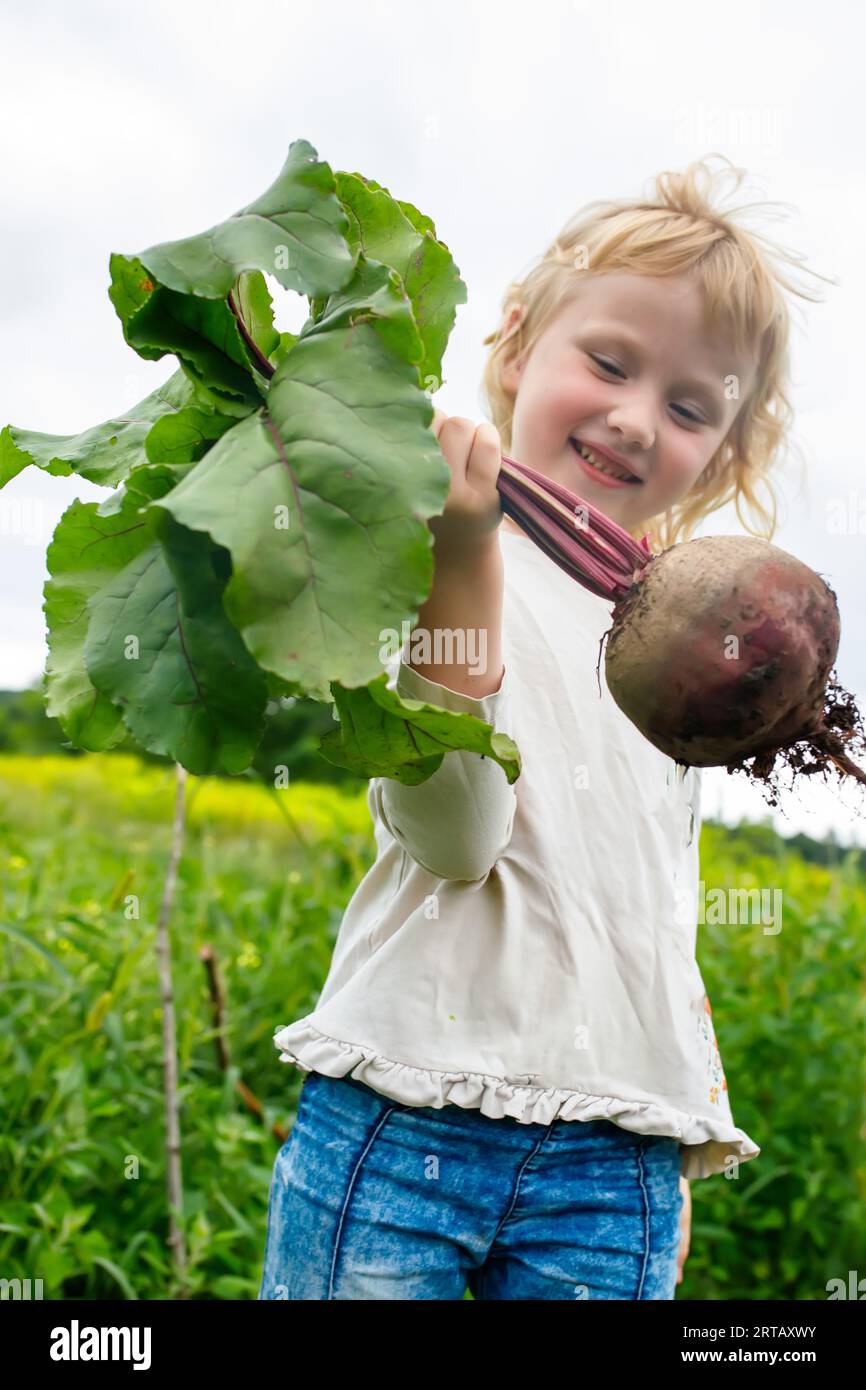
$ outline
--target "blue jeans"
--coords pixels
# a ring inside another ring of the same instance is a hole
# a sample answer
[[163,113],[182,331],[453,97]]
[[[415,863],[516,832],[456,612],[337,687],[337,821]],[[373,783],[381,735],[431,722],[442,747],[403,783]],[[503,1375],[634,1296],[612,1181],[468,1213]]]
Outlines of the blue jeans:
[[605,1120],[523,1124],[455,1106],[415,1107],[398,1103],[350,1077],[336,1079],[311,1071],[304,1080],[293,1130],[275,1158],[259,1300],[462,1299],[467,1285],[475,1299],[674,1299],[681,1209],[679,1141],[675,1137],[636,1134]]

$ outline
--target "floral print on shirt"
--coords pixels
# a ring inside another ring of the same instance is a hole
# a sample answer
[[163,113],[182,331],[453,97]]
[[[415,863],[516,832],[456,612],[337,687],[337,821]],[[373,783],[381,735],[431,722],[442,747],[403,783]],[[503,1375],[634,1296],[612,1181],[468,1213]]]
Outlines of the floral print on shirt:
[[711,1005],[706,991],[693,1007],[698,1015],[698,1034],[700,1042],[705,1050],[709,1101],[717,1106],[721,1093],[728,1089],[713,1025]]

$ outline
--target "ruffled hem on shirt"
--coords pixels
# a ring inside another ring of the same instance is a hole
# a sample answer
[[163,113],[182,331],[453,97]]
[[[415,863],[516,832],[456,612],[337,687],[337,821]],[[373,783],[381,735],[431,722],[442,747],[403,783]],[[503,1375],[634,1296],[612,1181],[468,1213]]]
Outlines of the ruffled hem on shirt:
[[491,1118],[511,1117],[522,1123],[550,1124],[554,1119],[577,1121],[605,1119],[638,1134],[675,1136],[681,1143],[681,1175],[688,1179],[706,1178],[728,1168],[733,1157],[742,1162],[758,1156],[762,1150],[741,1130],[717,1118],[691,1115],[654,1102],[633,1101],[560,1088],[543,1089],[480,1072],[431,1070],[393,1061],[366,1048],[324,1035],[304,1019],[277,1031],[272,1040],[281,1053],[279,1060],[335,1078],[350,1076],[397,1102],[414,1106],[440,1108],[449,1103],[468,1109],[477,1109]]

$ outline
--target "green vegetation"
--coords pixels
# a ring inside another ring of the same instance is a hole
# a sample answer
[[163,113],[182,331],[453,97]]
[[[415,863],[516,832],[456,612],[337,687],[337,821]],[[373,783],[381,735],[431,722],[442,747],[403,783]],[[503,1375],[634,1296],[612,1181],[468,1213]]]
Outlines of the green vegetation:
[[[0,1276],[43,1279],[45,1298],[173,1298],[167,1246],[160,1015],[153,942],[170,842],[174,789],[173,767],[126,754],[44,757],[0,755],[0,1059],[4,1096],[0,1142]],[[778,889],[783,894],[783,930],[766,935],[758,922],[698,927],[699,960],[710,997],[735,1118],[763,1149],[731,1182],[721,1176],[693,1182],[693,1245],[678,1299],[825,1299],[827,1280],[863,1268],[866,1228],[864,1133],[866,885],[858,855],[811,843],[793,848],[764,825],[731,831],[708,822],[701,836],[704,887]],[[172,922],[189,1274],[194,1298],[256,1298],[272,1164],[279,1142],[271,1127],[291,1125],[302,1073],[281,1063],[271,1041],[275,1028],[312,1010],[324,979],[343,909],[375,853],[364,791],[295,782],[282,793],[246,779],[189,778],[187,839]],[[231,1069],[219,1065],[210,992],[198,949],[207,942],[215,951],[225,988]],[[239,1076],[264,1105],[264,1121],[254,1116],[237,1091]]]
[[[311,699],[291,696],[271,699],[266,707],[264,734],[246,776],[272,785],[276,768],[285,767],[291,781],[327,782],[355,791],[365,790],[366,780],[324,760],[318,750],[319,739],[337,729],[329,706]],[[0,691],[0,753],[34,753],[65,752],[72,758],[83,752],[68,741],[57,719],[47,714],[41,681],[29,690]],[[137,753],[147,763],[171,767],[171,760],[141,748],[130,734],[117,743],[117,751]]]

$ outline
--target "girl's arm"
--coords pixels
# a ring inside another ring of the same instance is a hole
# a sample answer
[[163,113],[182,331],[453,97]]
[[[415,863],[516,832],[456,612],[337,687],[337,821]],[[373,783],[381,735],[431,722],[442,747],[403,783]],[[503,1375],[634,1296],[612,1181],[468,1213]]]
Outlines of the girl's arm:
[[[410,640],[410,653],[416,632],[429,633],[430,662],[408,662],[428,680],[478,699],[500,690],[503,673],[501,629],[504,582],[504,569],[498,534],[494,532],[469,547],[451,546],[439,536],[434,547],[434,583],[430,595],[419,611],[418,623]],[[438,632],[440,636],[438,648],[434,640]],[[437,664],[436,655],[445,658]]]
[[[429,521],[434,535],[434,583],[409,642],[410,652],[417,633],[423,629],[431,643],[428,663],[401,659],[396,692],[457,712],[468,712],[511,735],[507,674],[503,666],[501,641],[504,569],[498,534],[502,513],[496,484],[501,464],[500,436],[492,425],[475,426],[468,420],[436,414],[433,424],[453,476],[444,514]],[[420,785],[406,786],[390,778],[377,779],[374,785],[375,809],[397,841],[415,862],[440,878],[472,881],[485,878],[510,841],[517,797],[497,762],[466,750],[446,752],[438,771]],[[438,662],[435,638],[441,637]]]
[[[424,782],[410,787],[390,778],[373,779],[371,809],[413,861],[440,879],[473,881],[485,879],[510,842],[517,802],[515,787],[509,785],[503,769],[496,761],[466,750],[447,751],[438,770]],[[397,693],[457,712],[468,712],[512,737],[507,670],[499,690],[478,700],[428,680],[411,666],[400,665],[396,686]]]

